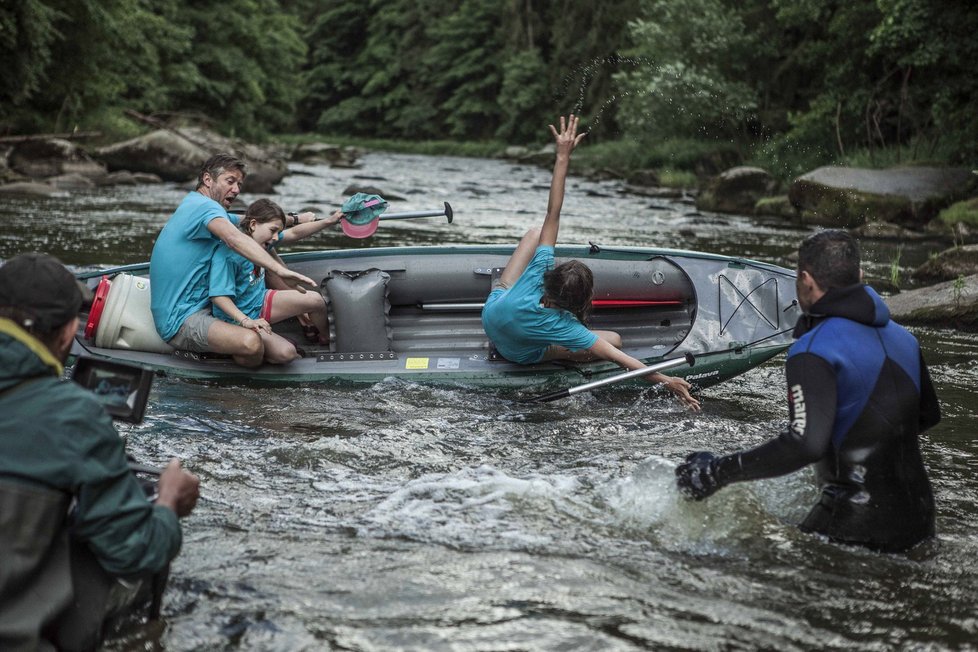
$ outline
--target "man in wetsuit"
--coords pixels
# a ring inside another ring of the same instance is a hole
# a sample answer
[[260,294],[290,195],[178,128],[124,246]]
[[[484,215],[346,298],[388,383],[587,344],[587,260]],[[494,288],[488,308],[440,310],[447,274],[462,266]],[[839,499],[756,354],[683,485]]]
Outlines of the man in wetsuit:
[[796,287],[803,314],[794,330],[797,340],[789,350],[786,366],[790,424],[775,438],[753,449],[719,457],[707,452],[692,452],[676,470],[679,491],[700,501],[729,483],[786,475],[815,462],[821,497],[800,525],[803,531],[823,534],[833,541],[862,545],[885,552],[901,552],[934,535],[934,499],[918,442],[919,433],[939,423],[939,404],[916,338],[889,318],[889,310],[876,292],[862,283],[858,245],[845,231],[826,230],[809,237],[800,247]]

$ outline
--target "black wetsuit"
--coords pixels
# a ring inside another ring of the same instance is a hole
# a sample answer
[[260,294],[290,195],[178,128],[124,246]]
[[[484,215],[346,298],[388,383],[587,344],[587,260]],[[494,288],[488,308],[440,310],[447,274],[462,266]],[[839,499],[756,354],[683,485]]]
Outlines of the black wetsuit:
[[889,318],[889,309],[870,287],[859,285],[829,291],[799,321],[794,335],[799,338],[789,351],[786,367],[790,422],[781,435],[756,448],[717,459],[717,477],[721,484],[785,475],[814,462],[822,494],[801,525],[802,530],[821,533],[836,541],[860,544],[882,551],[902,551],[934,534],[934,498],[921,454],[917,435],[940,421],[939,404],[916,338]]

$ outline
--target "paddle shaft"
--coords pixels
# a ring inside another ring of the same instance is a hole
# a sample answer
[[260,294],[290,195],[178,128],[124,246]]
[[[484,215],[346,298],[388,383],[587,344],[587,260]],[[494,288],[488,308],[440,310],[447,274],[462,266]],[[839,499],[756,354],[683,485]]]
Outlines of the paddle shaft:
[[[383,214],[378,218],[381,220],[387,220],[408,219],[443,216],[447,218],[448,223],[452,223],[453,219],[453,210],[448,202],[444,202],[444,208],[440,209],[409,211],[397,213]],[[239,209],[228,211],[235,214],[243,214],[244,210]],[[296,216],[298,214],[293,212],[288,215]]]
[[378,218],[381,220],[411,219],[416,218],[446,216],[448,223],[452,223],[453,219],[453,210],[446,201],[443,209],[411,211],[387,214],[383,214]]
[[617,375],[558,391],[531,399],[535,402],[549,402],[626,380],[645,376],[677,367],[687,364],[692,367],[695,361],[692,354],[688,353],[683,357],[664,361],[656,364],[622,373]]

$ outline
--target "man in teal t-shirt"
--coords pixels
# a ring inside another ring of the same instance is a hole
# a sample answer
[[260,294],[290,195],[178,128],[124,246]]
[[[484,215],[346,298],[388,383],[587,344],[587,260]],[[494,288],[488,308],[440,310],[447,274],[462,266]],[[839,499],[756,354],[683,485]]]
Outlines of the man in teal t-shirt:
[[245,174],[245,163],[228,154],[218,154],[204,163],[199,174],[196,190],[188,195],[165,225],[155,243],[150,262],[151,306],[157,330],[162,338],[177,349],[228,354],[241,366],[254,367],[262,364],[264,349],[260,336],[253,330],[219,320],[211,315],[208,272],[212,255],[218,247],[227,246],[257,265],[274,273],[291,288],[306,291],[302,286],[315,287],[315,283],[307,277],[290,270],[272,256],[259,244],[239,230],[227,211],[239,193]]
[[155,322],[160,335],[166,341],[172,340],[188,316],[210,305],[207,280],[212,256],[223,244],[207,228],[211,220],[226,219],[237,225],[238,217],[228,213],[221,204],[197,191],[187,195],[158,236],[151,258],[151,303]]

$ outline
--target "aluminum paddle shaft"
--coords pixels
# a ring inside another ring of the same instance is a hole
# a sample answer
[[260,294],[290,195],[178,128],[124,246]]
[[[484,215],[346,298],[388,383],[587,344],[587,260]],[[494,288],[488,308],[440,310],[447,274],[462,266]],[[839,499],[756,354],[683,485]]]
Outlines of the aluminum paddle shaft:
[[642,368],[633,370],[599,380],[587,383],[534,398],[532,402],[549,402],[574,395],[583,392],[591,391],[597,388],[623,381],[648,375],[685,365],[693,366],[695,361],[692,354],[686,353],[684,357],[668,360]]
[[448,223],[452,223],[453,219],[453,211],[449,203],[445,201],[443,209],[431,210],[411,211],[387,214],[383,214],[378,218],[381,220],[411,219],[416,218],[446,216]]

